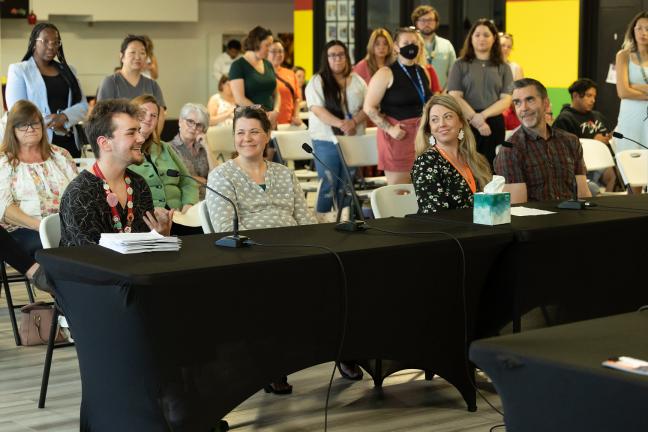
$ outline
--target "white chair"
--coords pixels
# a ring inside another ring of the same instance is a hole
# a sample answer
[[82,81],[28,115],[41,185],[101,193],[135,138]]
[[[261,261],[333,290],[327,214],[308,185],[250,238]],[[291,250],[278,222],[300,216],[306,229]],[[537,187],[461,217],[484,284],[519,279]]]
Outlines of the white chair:
[[52,214],[42,219],[39,228],[39,235],[43,249],[55,248],[59,246],[61,235],[60,219],[59,214]]
[[624,184],[627,187],[642,187],[648,185],[648,150],[641,149],[643,150],[625,150],[616,154],[616,159],[620,174]]
[[74,160],[79,172],[80,172],[85,169],[89,171],[93,165],[96,161],[96,159],[92,157],[86,157],[84,158],[74,158]]
[[396,217],[403,217],[409,214],[413,214],[418,212],[418,204],[413,185],[411,184],[400,184],[384,186],[374,190],[371,195],[371,207],[375,218]]
[[179,210],[175,210],[173,217],[173,222],[182,225],[190,227],[198,227],[202,226],[202,223],[200,213],[200,209],[197,202],[197,204],[192,206],[184,213]]
[[[312,147],[312,142],[309,134],[307,130],[281,130],[277,131],[273,131],[271,135],[275,141],[278,158],[288,166],[294,166],[294,161],[305,160],[313,160],[313,155],[303,150],[302,146],[305,142]],[[296,176],[300,181],[300,185],[305,193],[317,191],[317,185],[309,180],[317,179],[317,172],[306,169],[294,170]]]
[[599,171],[610,167],[614,167],[615,163],[611,153],[607,145],[600,141],[593,139],[580,138],[580,142],[583,149],[583,156],[587,171]]
[[206,136],[209,150],[212,154],[215,160],[219,158],[223,161],[231,159],[232,153],[236,152],[234,141],[233,129],[229,126],[213,126],[208,128]]
[[279,131],[294,131],[307,130],[307,126],[306,125],[302,123],[301,125],[285,124],[281,124],[277,125],[278,132]]
[[[366,135],[348,136],[338,136],[338,150],[341,156],[343,163],[349,168],[353,168],[369,166],[374,166],[378,164],[378,151],[376,135]],[[367,177],[365,180],[380,186],[387,184],[386,177],[382,176],[378,177]]]
[[194,206],[198,207],[200,219],[200,224],[205,234],[209,234],[214,232],[211,222],[206,202],[206,200],[202,200]]

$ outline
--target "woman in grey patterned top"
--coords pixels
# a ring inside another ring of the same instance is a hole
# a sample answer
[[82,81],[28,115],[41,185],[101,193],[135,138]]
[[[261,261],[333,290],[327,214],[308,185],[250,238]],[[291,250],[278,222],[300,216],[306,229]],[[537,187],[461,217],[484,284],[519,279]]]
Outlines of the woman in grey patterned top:
[[[317,222],[307,207],[303,192],[292,171],[285,166],[264,160],[263,155],[270,138],[270,123],[265,112],[260,108],[254,106],[239,108],[236,113],[234,121],[235,145],[239,156],[221,165],[209,174],[208,185],[230,198],[236,203],[238,209],[241,229],[254,229],[313,224]],[[207,204],[211,221],[216,232],[232,231],[233,209],[231,205],[214,194],[207,194]]]

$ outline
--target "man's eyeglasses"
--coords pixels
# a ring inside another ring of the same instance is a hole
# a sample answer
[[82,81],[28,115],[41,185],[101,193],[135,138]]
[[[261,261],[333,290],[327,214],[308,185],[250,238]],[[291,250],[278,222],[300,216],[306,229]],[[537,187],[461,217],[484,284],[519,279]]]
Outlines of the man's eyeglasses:
[[38,38],[34,40],[38,41],[44,45],[50,47],[57,48],[61,47],[62,43],[61,40],[50,40],[39,38]]
[[35,130],[39,130],[43,127],[40,121],[33,121],[31,122],[19,123],[15,126],[19,131],[23,132],[27,132],[30,128],[35,131]]

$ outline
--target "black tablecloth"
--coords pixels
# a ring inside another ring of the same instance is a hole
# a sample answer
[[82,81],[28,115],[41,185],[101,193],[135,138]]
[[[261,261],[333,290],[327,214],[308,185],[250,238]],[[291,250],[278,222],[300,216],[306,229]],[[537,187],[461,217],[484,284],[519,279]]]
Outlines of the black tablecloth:
[[[342,329],[344,303],[343,278],[335,257],[322,249],[299,247],[253,247],[242,249],[222,249],[212,245],[218,235],[184,237],[181,252],[122,255],[97,246],[51,249],[38,253],[38,259],[55,282],[57,297],[73,330],[82,378],[81,424],[83,430],[204,430],[267,383],[279,377],[336,358]],[[497,229],[452,222],[385,219],[370,222],[373,226],[396,231],[444,231],[457,235],[466,253],[466,278],[467,330],[463,311],[462,270],[458,245],[446,235],[434,234],[393,235],[372,230],[361,233],[337,233],[331,224],[252,231],[246,233],[255,241],[268,244],[289,243],[324,245],[340,254],[348,283],[348,324],[342,359],[393,359],[409,366],[435,372],[457,387],[471,409],[475,409],[475,395],[470,382],[466,342],[473,339],[475,315],[484,282],[500,253],[512,239],[511,233]]]
[[648,311],[632,313],[560,326],[513,335],[477,341],[471,345],[470,357],[493,381],[503,404],[507,431],[542,432],[574,432],[645,431],[648,427],[648,411],[645,404],[648,399],[648,377],[630,374],[602,367],[601,363],[611,357],[627,356],[648,360]]
[[[591,199],[598,206],[582,210],[559,210],[556,206],[559,202],[527,203],[523,206],[558,212],[551,215],[528,217],[512,217],[511,224],[497,225],[499,229],[508,230],[514,234],[516,241],[509,246],[493,270],[481,310],[485,312],[480,320],[480,328],[487,334],[495,331],[507,322],[514,321],[514,329],[519,330],[519,316],[540,305],[558,305],[557,323],[565,323],[631,311],[648,302],[648,291],[636,281],[648,257],[648,195],[599,197]],[[414,215],[416,219],[448,221],[472,225],[472,208],[441,212],[428,216]]]

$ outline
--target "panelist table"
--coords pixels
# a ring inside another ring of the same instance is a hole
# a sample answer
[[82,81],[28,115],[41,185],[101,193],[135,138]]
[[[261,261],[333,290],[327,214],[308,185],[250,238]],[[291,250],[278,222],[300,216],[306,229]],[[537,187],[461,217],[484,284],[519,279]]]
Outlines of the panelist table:
[[648,399],[648,377],[602,367],[601,363],[611,357],[627,356],[648,360],[648,311],[631,313],[489,339],[478,340],[471,345],[470,358],[490,376],[503,403],[507,431],[542,432],[607,432],[611,431],[642,432],[648,429],[648,411],[645,404]]
[[[590,201],[598,206],[582,210],[561,210],[556,207],[558,202],[529,202],[523,206],[558,212],[550,215],[522,217],[513,216],[510,224],[496,225],[500,229],[510,230],[516,239],[501,256],[488,281],[487,295],[483,296],[482,310],[486,312],[480,318],[480,328],[488,329],[485,335],[512,320],[515,332],[521,330],[520,317],[531,309],[545,305],[558,305],[557,323],[565,323],[632,311],[648,301],[648,291],[639,281],[648,257],[648,195],[634,196],[593,197]],[[472,226],[472,209],[459,209],[413,218],[449,221]]]
[[395,235],[372,230],[360,233],[336,232],[331,224],[249,231],[245,233],[257,242],[271,244],[285,243],[323,245],[337,251],[344,265],[344,276],[333,254],[317,248],[255,246],[242,249],[224,249],[212,245],[218,234],[184,237],[181,252],[122,255],[98,246],[48,249],[36,256],[54,282],[57,299],[64,311],[74,335],[82,379],[81,430],[98,431],[209,430],[217,421],[263,386],[281,376],[336,358],[342,332],[345,300],[343,277],[348,281],[348,323],[342,359],[392,359],[410,367],[430,370],[446,379],[459,390],[472,411],[476,407],[466,343],[473,339],[476,310],[489,269],[513,236],[499,229],[451,222],[384,219],[370,222],[372,226],[399,232],[445,231],[458,236],[466,255],[465,303],[459,247],[449,236],[438,234]]

